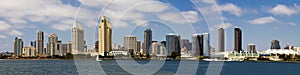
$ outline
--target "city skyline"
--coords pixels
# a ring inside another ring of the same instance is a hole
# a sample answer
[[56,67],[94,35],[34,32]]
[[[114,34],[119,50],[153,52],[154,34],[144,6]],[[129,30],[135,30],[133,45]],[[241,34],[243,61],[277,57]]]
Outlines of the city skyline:
[[[294,1],[284,2],[276,1],[278,0],[267,2],[269,1],[260,1],[262,2],[254,1],[248,3],[258,2],[257,6],[253,6],[246,4],[241,3],[241,1],[230,0],[228,1],[217,1],[217,4],[222,8],[235,8],[240,9],[235,11],[233,10],[221,10],[222,15],[224,16],[225,22],[225,26],[229,26],[229,28],[225,28],[226,43],[225,44],[225,50],[233,50],[233,33],[232,29],[235,25],[243,29],[243,45],[242,49],[247,49],[247,44],[252,43],[256,44],[257,50],[260,51],[270,48],[270,41],[275,40],[279,40],[281,46],[290,45],[299,46],[300,42],[297,38],[296,32],[300,32],[297,30],[299,22],[295,20],[299,17],[299,6],[299,1]],[[12,22],[6,18],[5,13],[4,16],[0,16],[1,20],[2,29],[0,29],[2,31],[4,31],[0,33],[2,43],[0,43],[2,47],[0,48],[1,52],[9,51],[13,52],[13,44],[10,42],[13,42],[13,38],[17,36],[22,32],[22,37],[24,41],[24,46],[28,46],[32,40],[36,40],[36,31],[40,30],[45,32],[45,37],[51,33],[57,33],[58,36],[62,37],[58,39],[64,41],[62,42],[66,42],[71,40],[70,32],[72,24],[65,24],[63,23],[59,24],[63,27],[53,27],[58,25],[53,22],[44,25],[45,20],[35,20],[39,23],[28,22],[25,18],[25,20],[25,24],[15,24],[18,22],[23,23],[24,21],[20,21],[11,19],[14,21]],[[87,30],[91,30],[84,33],[90,33],[84,36],[86,37],[89,36],[91,37],[85,39],[93,39],[93,40],[87,40],[89,48],[94,44],[94,34],[89,34],[94,32],[95,28],[94,28],[93,24],[89,24],[83,23],[83,27]],[[68,4],[72,6],[72,10],[76,10],[73,8],[77,8],[81,2],[71,1],[59,1],[57,5],[64,7]],[[182,12],[195,11],[190,7],[184,8],[178,5],[181,1],[175,1],[173,2],[169,2],[169,4],[173,5],[177,8]],[[138,24],[130,24],[125,27],[124,32],[120,32],[120,28],[118,26],[114,26],[119,34],[123,34],[128,35],[131,29],[127,27],[135,27],[133,26]],[[218,48],[217,43],[216,37],[212,37],[210,38],[214,39],[211,44],[214,48]],[[293,13],[287,13],[274,10],[277,9],[289,9]],[[191,39],[190,36],[182,35],[182,39]],[[113,40],[113,43],[117,43],[122,44],[122,40]],[[211,35],[214,36],[216,35],[217,30],[213,30],[215,31],[211,31]],[[8,32],[20,33],[19,34],[11,35],[10,36]],[[190,4],[190,2],[181,2],[184,5]],[[207,30],[202,32],[196,32],[201,33],[208,32],[208,28],[206,27]],[[69,22],[64,20],[58,19],[62,22]],[[162,3],[168,3],[164,0],[161,0]],[[114,23],[111,25],[116,25],[115,21],[111,21]],[[114,33],[113,32],[113,36],[119,35]],[[203,23],[195,23],[201,25]],[[200,12],[197,12],[199,17]],[[19,25],[26,25],[25,27]],[[62,15],[60,14],[53,14],[56,15]],[[269,10],[267,11],[261,11],[263,10]],[[74,16],[73,14],[68,16]],[[47,41],[47,38],[43,39]],[[259,37],[261,39],[255,39]],[[73,23],[72,19],[71,22],[69,23]],[[112,39],[117,39],[116,37]],[[270,20],[272,21],[265,21]],[[3,28],[8,27],[10,28]],[[260,35],[262,36],[255,36]],[[114,19],[114,17],[111,18]],[[24,19],[20,18],[22,20]]]

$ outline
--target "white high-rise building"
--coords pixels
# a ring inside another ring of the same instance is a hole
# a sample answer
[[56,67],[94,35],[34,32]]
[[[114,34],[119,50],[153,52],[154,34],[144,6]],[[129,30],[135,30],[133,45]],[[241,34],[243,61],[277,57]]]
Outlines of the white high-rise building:
[[72,45],[71,43],[72,47],[72,52],[71,50],[72,54],[77,54],[83,52],[84,48],[84,30],[79,22],[75,22],[73,25],[72,32]]
[[204,54],[203,52],[204,56],[209,56],[210,54],[210,39],[209,35],[210,37],[209,33],[204,33],[203,36],[203,50]]
[[57,46],[58,36],[56,34],[52,33],[48,38],[47,48],[46,55],[48,56],[52,56],[57,54],[55,54],[56,52]]
[[160,46],[160,42],[153,42],[152,45],[151,50],[151,54],[149,55],[156,55],[160,54],[160,48],[161,50]]

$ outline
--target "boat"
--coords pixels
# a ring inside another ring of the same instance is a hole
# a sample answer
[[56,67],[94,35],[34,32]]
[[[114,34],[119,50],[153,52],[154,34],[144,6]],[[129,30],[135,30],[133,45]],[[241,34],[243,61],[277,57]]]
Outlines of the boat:
[[214,58],[216,59],[201,59],[204,61],[222,61],[220,62],[224,61],[222,62],[227,61],[233,61],[231,60],[224,60],[218,59]]
[[214,61],[225,62],[238,61],[244,61],[240,59],[226,59],[228,60],[213,58],[215,59],[201,59],[204,61]]
[[270,57],[269,60],[276,61],[282,61],[282,59],[281,59],[277,56],[273,56],[275,57]]
[[258,61],[258,59],[256,58],[251,58],[247,60],[254,61]]
[[104,61],[100,59],[99,60],[99,55],[96,56],[96,61]]

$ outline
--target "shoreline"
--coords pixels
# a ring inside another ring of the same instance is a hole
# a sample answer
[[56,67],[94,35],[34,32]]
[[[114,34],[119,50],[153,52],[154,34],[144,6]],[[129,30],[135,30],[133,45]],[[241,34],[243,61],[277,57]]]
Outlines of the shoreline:
[[[264,60],[256,61],[210,61],[196,60],[188,60],[182,59],[185,61],[193,61],[208,62],[256,62],[271,63],[275,63],[273,62],[282,63],[299,63],[300,65],[300,61],[262,61]],[[76,60],[74,59],[58,59],[44,58],[39,58],[35,59],[0,59],[0,61],[3,60]],[[139,60],[135,59],[105,59],[102,61],[111,60],[133,60],[138,61],[143,60],[141,61],[145,60],[149,60],[162,61],[182,61],[180,60],[164,60],[150,59],[137,59]],[[75,59],[78,60],[94,60],[92,59]]]

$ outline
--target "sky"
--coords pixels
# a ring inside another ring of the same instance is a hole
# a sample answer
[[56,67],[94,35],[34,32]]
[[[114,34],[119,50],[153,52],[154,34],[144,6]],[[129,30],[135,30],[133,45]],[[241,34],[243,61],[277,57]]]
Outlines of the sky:
[[45,31],[45,44],[46,44],[48,36],[52,33],[58,34],[59,40],[61,40],[65,43],[71,40],[71,31],[74,21],[80,22],[84,28],[85,39],[89,48],[93,45],[96,39],[95,33],[96,31],[97,23],[101,15],[105,15],[109,20],[113,27],[113,43],[122,44],[124,36],[133,35],[137,36],[138,40],[143,41],[143,30],[150,27],[153,31],[153,39],[157,41],[165,40],[165,34],[171,33],[180,34],[182,39],[191,39],[191,34],[206,33],[211,33],[211,46],[217,49],[217,33],[218,28],[225,28],[226,42],[226,50],[231,51],[233,50],[233,40],[234,28],[237,27],[241,28],[243,32],[243,49],[247,50],[247,44],[256,44],[258,52],[270,48],[271,40],[279,40],[282,47],[286,45],[300,46],[300,41],[299,37],[300,27],[300,0],[290,0],[286,1],[280,0],[25,0],[0,0],[0,52],[8,51],[13,52],[13,42],[15,37],[22,37],[24,42],[24,46],[28,46],[30,42],[37,39],[37,31]]

